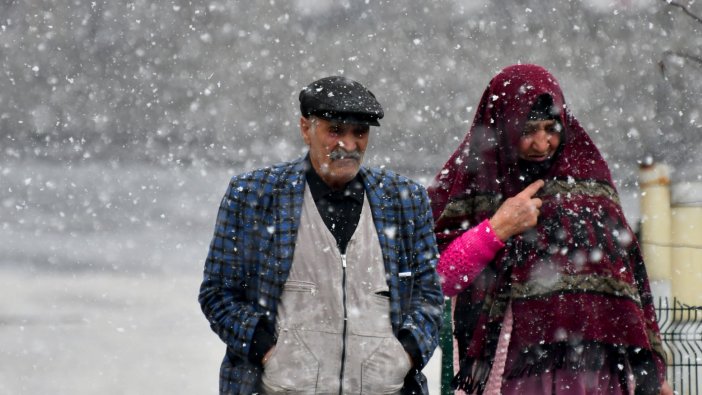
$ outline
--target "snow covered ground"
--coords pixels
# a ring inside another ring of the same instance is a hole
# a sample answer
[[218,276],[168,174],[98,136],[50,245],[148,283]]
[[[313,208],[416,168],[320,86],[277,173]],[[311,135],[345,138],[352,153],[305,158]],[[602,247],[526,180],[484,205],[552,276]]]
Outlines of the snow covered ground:
[[[49,164],[0,164],[0,288],[3,296],[0,300],[0,394],[217,394],[218,367],[225,348],[208,326],[197,304],[197,291],[218,204],[231,173],[223,170],[213,172],[195,168],[166,169],[146,166],[111,167],[104,165],[72,166]],[[439,359],[435,358],[426,370],[434,394],[439,392]]]
[[182,274],[137,276],[99,273],[29,273],[4,269],[0,273],[0,283],[5,297],[0,300],[0,336],[4,340],[0,354],[0,394],[213,394],[217,392],[218,364],[224,349],[203,318],[196,300],[197,277]]

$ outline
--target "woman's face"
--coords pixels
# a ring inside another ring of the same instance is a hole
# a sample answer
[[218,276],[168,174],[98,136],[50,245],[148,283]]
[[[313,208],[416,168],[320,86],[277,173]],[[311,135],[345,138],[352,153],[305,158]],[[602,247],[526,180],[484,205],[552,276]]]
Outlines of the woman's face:
[[555,153],[561,141],[561,124],[555,120],[532,120],[527,121],[522,135],[518,144],[518,154],[520,159],[536,162],[541,162],[550,159]]

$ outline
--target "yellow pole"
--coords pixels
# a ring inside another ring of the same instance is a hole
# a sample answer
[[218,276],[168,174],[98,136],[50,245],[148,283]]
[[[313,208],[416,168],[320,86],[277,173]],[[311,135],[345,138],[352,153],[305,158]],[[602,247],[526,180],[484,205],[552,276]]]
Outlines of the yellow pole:
[[688,182],[674,185],[672,195],[673,200],[672,217],[672,238],[673,242],[672,257],[672,295],[683,303],[695,306],[702,306],[702,182]]
[[671,221],[669,168],[664,164],[645,165],[640,168],[639,181],[641,192],[640,201],[641,223],[641,241],[645,264],[651,284],[652,291],[655,297],[669,297],[671,293]]

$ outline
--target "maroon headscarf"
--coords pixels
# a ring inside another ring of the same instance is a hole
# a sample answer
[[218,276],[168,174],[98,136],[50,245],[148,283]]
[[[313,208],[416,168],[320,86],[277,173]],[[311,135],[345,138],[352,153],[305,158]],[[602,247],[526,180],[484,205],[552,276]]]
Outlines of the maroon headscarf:
[[517,194],[531,181],[528,169],[518,158],[517,145],[532,107],[540,96],[549,95],[553,101],[554,116],[563,126],[561,144],[549,167],[538,171],[538,177],[546,181],[538,196],[544,201],[536,228],[512,238],[478,279],[457,298],[454,317],[461,367],[453,384],[467,391],[482,390],[488,377],[506,307],[511,302],[514,320],[510,347],[519,347],[520,356],[505,373],[509,378],[538,373],[554,369],[596,370],[603,368],[605,356],[636,374],[637,393],[657,393],[664,370],[663,353],[650,290],[638,243],[626,221],[606,163],[590,138],[570,112],[556,79],[542,67],[534,65],[515,65],[506,68],[491,80],[480,101],[471,129],[435,179],[429,190],[436,226],[436,235],[441,249],[466,230],[492,215],[504,200]]

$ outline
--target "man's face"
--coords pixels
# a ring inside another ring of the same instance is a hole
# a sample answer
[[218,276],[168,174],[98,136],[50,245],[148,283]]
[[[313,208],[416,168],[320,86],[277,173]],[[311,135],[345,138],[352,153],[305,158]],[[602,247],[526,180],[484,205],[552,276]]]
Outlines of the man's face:
[[347,123],[341,123],[310,116],[309,118],[301,117],[300,122],[301,133],[305,143],[309,146],[311,163],[318,175],[333,189],[341,188],[355,177],[359,170],[368,143],[370,126],[366,125]]

